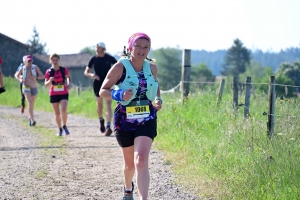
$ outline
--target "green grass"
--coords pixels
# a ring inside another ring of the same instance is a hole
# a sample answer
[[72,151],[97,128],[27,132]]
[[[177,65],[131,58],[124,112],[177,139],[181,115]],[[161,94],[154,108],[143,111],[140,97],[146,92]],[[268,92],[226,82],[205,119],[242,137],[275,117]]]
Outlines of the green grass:
[[[267,95],[258,95],[251,99],[250,114],[250,119],[243,120],[243,108],[241,106],[236,116],[232,108],[230,92],[226,91],[221,104],[216,107],[216,94],[212,92],[204,92],[192,95],[184,106],[179,101],[179,94],[169,94],[164,96],[165,102],[163,111],[158,114],[160,122],[158,127],[159,133],[155,143],[156,147],[166,152],[167,159],[172,162],[175,172],[179,175],[181,183],[193,184],[202,196],[214,197],[224,199],[300,199],[300,161],[299,140],[300,124],[298,118],[276,117],[276,134],[271,140],[267,136],[267,117],[261,113],[268,110]],[[295,115],[300,116],[299,103],[298,98],[276,102],[276,115]],[[244,101],[241,97],[240,103]]]
[[[80,92],[78,96],[75,88],[72,88],[69,93],[68,113],[73,114],[78,114],[86,117],[93,118],[97,118],[96,105],[94,94],[91,88]],[[15,107],[21,107],[21,97],[18,80],[17,79],[4,77],[5,89],[6,87],[6,92],[0,95],[0,105],[5,105]],[[42,111],[53,112],[52,106],[49,101],[49,96],[48,94],[49,88],[43,86],[43,82],[40,82],[38,89],[39,92],[36,99],[35,105],[35,109]],[[113,102],[113,107],[115,104]]]
[[[276,116],[274,137],[270,139],[267,136],[267,116],[261,113],[268,111],[268,102],[267,95],[257,93],[251,100],[250,117],[247,121],[243,117],[243,107],[240,107],[236,115],[232,109],[230,88],[226,87],[221,105],[216,106],[216,88],[211,89],[207,88],[191,95],[185,104],[180,103],[180,93],[164,94],[164,101],[163,110],[158,113],[158,135],[154,142],[155,148],[161,149],[166,154],[165,165],[171,165],[178,176],[178,182],[193,185],[199,195],[221,199],[300,199],[300,149],[299,141],[300,123],[298,117],[286,117],[286,115],[293,116],[300,116],[299,103],[298,99],[277,100],[275,112]],[[89,117],[96,117],[95,102],[92,91],[83,91],[78,98],[73,90],[70,95],[69,112]],[[5,84],[8,91],[0,95],[0,104],[17,107],[19,103],[19,96],[18,83],[14,80],[5,78]],[[36,109],[47,111],[52,111],[48,98],[47,91],[40,89]],[[241,97],[239,103],[243,103],[243,97]]]

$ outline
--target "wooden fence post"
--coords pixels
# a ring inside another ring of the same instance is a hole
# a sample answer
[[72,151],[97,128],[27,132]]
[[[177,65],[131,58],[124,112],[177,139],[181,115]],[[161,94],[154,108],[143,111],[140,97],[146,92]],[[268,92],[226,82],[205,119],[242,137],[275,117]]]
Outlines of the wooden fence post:
[[223,78],[220,83],[218,94],[217,101],[217,105],[219,105],[220,101],[221,103],[223,91],[224,89],[225,81]]
[[189,49],[185,49],[183,50],[182,59],[182,67],[181,82],[182,96],[182,100],[183,104],[184,102],[187,98],[189,93],[189,88],[190,84],[189,82],[190,78],[191,66],[191,50]]
[[232,101],[234,102],[232,102],[234,110],[237,111],[238,109],[238,77],[233,77],[232,87],[233,91],[233,97]]
[[249,112],[250,108],[250,104],[251,88],[251,77],[246,77],[245,96],[244,114],[244,118],[247,119],[249,117],[250,113]]
[[274,122],[275,104],[275,76],[270,76],[269,81],[269,92],[268,90],[269,104],[268,118],[267,127],[267,134],[269,137],[273,136],[274,132]]

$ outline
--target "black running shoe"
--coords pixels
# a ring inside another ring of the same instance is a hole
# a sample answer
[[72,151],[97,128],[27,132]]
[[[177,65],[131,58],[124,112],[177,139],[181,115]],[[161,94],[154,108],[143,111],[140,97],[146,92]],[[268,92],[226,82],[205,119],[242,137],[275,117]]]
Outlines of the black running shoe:
[[105,125],[105,120],[104,119],[100,119],[100,129],[101,133],[104,133],[106,129],[105,130],[105,126],[104,123]]
[[124,195],[122,200],[134,200],[133,196],[134,184],[132,181],[132,190],[130,191],[125,190],[125,186],[124,189]]

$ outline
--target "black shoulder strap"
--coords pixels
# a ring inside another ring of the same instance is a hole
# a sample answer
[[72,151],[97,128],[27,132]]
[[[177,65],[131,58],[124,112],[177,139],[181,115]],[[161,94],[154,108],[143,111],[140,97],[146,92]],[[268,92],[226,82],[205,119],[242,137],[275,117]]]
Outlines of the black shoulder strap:
[[[49,71],[50,77],[54,77],[54,68],[52,66]],[[52,81],[52,85],[54,85],[54,81]]]
[[[63,83],[65,83],[65,78],[66,80],[65,73],[65,68],[61,66],[60,65],[60,69],[59,69],[63,78]],[[50,77],[54,77],[54,74],[55,72],[53,67],[51,67],[49,73],[50,73]],[[54,81],[51,83],[54,84]]]
[[52,66],[49,71],[50,77],[54,77],[54,68]]
[[62,75],[63,79],[63,83],[65,83],[65,78],[66,80],[65,73],[65,68],[61,66],[60,67],[60,71]]

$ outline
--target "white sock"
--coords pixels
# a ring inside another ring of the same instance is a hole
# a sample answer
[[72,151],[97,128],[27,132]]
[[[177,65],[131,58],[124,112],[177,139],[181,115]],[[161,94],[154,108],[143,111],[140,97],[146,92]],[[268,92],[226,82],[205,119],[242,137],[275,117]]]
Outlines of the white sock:
[[132,191],[132,187],[129,189],[128,190],[125,186],[125,191],[130,191],[131,192]]

